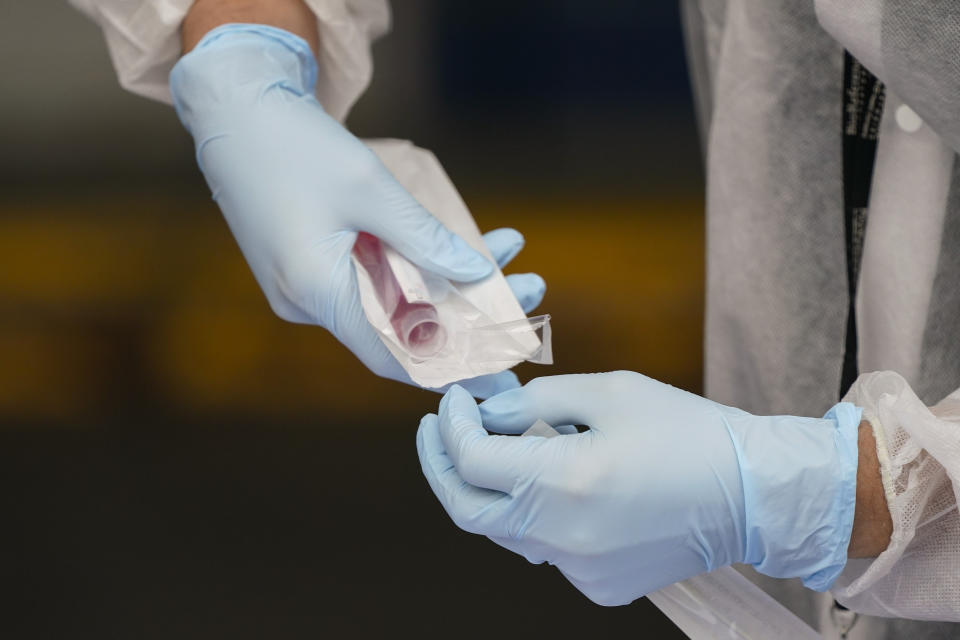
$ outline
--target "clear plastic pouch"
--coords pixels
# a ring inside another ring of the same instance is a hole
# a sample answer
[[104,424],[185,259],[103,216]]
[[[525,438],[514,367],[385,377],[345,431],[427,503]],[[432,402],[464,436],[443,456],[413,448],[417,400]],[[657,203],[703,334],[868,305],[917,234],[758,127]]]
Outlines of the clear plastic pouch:
[[[385,345],[417,384],[434,389],[452,382],[505,370],[523,361],[552,364],[551,334],[548,314],[527,318],[500,270],[478,283],[455,283],[418,268],[389,246],[370,234],[360,233],[352,255],[364,312]],[[469,211],[433,154],[401,140],[366,141],[402,185],[430,212],[472,247],[494,262]]]
[[439,387],[458,380],[501,371],[524,361],[552,364],[551,337],[548,315],[498,322],[484,312],[460,290],[462,286],[430,273],[421,271],[392,249],[373,236],[361,232],[355,244],[353,254],[363,306],[368,320],[391,352],[417,383],[429,387]]

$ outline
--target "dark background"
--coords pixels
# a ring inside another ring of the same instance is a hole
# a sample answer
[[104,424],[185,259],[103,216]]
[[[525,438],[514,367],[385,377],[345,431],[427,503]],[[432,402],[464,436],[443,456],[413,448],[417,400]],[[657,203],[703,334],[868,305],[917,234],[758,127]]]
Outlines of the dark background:
[[[535,566],[483,539],[455,529],[421,477],[413,440],[419,417],[436,408],[437,396],[373,377],[322,329],[285,324],[271,314],[194,166],[191,142],[169,107],[125,93],[117,86],[99,30],[63,2],[0,3],[0,52],[3,56],[0,111],[0,532],[5,596],[0,611],[0,638],[301,638],[328,632],[359,637],[410,633],[422,638],[613,633],[681,637],[645,600],[613,610],[594,606],[549,566]],[[406,0],[395,3],[394,32],[375,47],[376,78],[348,121],[358,135],[408,138],[438,154],[483,229],[512,225],[527,235],[527,247],[510,270],[537,270],[550,288],[541,309],[554,315],[555,367],[520,366],[521,377],[628,367],[697,392],[701,383],[703,284],[702,174],[676,5],[602,0],[460,3]]]

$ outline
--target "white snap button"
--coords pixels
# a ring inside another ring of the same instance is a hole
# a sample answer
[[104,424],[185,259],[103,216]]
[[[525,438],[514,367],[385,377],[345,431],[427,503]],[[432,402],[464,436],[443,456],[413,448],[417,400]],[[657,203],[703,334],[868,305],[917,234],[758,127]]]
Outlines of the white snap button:
[[924,124],[921,118],[908,106],[904,104],[898,107],[895,113],[896,122],[901,129],[908,133],[913,133],[919,130]]

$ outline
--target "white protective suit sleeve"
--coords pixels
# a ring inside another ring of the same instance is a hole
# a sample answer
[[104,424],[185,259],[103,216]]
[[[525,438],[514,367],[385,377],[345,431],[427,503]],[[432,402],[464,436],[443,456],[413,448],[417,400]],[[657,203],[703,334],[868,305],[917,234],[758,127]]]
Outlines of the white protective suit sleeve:
[[889,547],[875,559],[850,560],[832,590],[834,597],[850,609],[871,615],[918,619],[960,621],[960,515],[957,508],[957,492],[960,487],[960,389],[932,408],[925,406],[902,377],[892,372],[877,372],[861,375],[844,399],[864,408],[863,417],[873,425],[884,488],[893,523],[893,530]]
[[960,4],[953,0],[815,0],[816,13],[822,27],[913,109],[954,151],[960,152],[960,118],[956,117],[960,103],[960,66],[956,53],[960,40]]
[[[862,375],[845,399],[863,407],[876,433],[884,487],[894,526],[889,548],[875,560],[851,560],[832,592],[842,604],[862,613],[892,617],[960,621],[960,516],[956,507],[960,476],[960,389],[929,410],[900,375],[890,372]],[[960,6],[953,0],[814,0],[820,25],[908,104],[953,151],[960,151],[960,65],[955,52],[960,44]]]
[[[181,54],[180,26],[194,0],[147,0],[136,2],[125,0],[69,0],[72,5],[92,18],[103,29],[112,61],[122,86],[135,93],[170,104],[171,100],[168,85],[169,73]],[[317,16],[319,32],[319,73],[316,85],[316,96],[326,111],[342,122],[355,101],[367,87],[372,76],[371,42],[389,31],[390,16],[388,0],[304,0]]]

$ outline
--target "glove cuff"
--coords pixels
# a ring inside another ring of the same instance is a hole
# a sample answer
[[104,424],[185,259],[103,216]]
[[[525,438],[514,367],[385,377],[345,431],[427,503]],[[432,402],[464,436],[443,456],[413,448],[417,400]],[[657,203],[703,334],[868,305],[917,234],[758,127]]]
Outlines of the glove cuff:
[[235,111],[245,105],[256,105],[269,90],[279,87],[297,96],[313,96],[318,72],[316,60],[308,43],[298,36],[285,30],[267,25],[233,23],[219,26],[206,34],[192,51],[183,56],[170,73],[170,89],[175,109],[182,123],[197,139],[199,124],[209,112]]
[[823,568],[804,578],[803,582],[806,587],[816,591],[826,591],[832,586],[846,565],[855,512],[857,467],[859,459],[858,440],[858,431],[862,416],[862,408],[846,402],[841,402],[830,409],[823,419],[834,421],[835,426],[833,437],[836,449],[839,480],[833,496],[832,512],[836,535],[832,538],[833,546],[823,558]]
[[778,578],[801,577],[806,587],[818,591],[828,590],[844,568],[852,529],[856,496],[856,476],[858,459],[857,436],[862,410],[849,403],[838,403],[821,419],[748,416],[741,414],[727,415],[727,421],[740,463],[745,505],[745,539],[744,562],[751,564],[761,573]]

